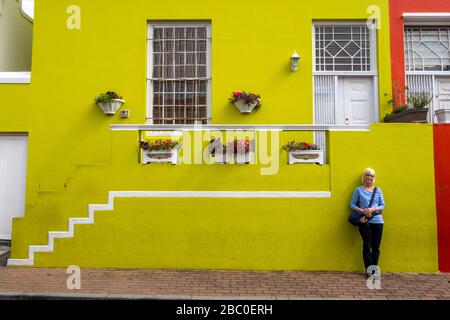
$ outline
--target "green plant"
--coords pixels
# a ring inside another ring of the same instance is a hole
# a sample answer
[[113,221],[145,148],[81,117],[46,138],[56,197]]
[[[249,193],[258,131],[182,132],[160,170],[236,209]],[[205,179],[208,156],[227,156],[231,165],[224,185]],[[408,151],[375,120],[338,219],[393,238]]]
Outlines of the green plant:
[[397,114],[401,112],[405,111],[409,108],[408,107],[407,105],[402,105],[398,107],[394,109],[393,109],[391,114]]
[[112,101],[110,100],[118,99],[122,99],[122,97],[118,94],[117,93],[112,91],[108,91],[108,92],[97,95],[94,100],[96,104],[103,102]]
[[[391,99],[386,102],[391,106],[392,110],[390,114],[386,114],[386,116],[392,115],[393,114],[397,114],[404,111],[408,109],[408,105],[404,103],[405,101],[405,93],[409,91],[407,87],[403,87],[398,81],[394,81],[392,85],[392,95]],[[384,96],[388,97],[388,93],[385,93]]]
[[407,101],[408,99],[408,104],[411,108],[416,109],[421,109],[426,107],[432,100],[432,96],[431,96],[425,92],[415,92],[409,93],[408,91]]
[[305,150],[319,150],[318,146],[315,144],[311,144],[306,142],[300,141],[296,141],[294,140],[282,146],[282,149],[286,151]]
[[147,151],[171,151],[172,149],[179,148],[181,144],[177,141],[159,139],[153,140],[149,139],[145,139],[139,142],[140,149],[141,148]]

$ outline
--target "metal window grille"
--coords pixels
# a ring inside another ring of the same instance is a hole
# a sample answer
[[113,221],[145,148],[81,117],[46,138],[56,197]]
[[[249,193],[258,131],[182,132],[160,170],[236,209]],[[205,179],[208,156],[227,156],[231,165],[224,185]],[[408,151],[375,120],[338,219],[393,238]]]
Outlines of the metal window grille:
[[199,26],[179,25],[175,26],[153,25],[153,33],[150,39],[150,44],[152,60],[150,84],[152,89],[152,120],[154,124],[193,124],[198,123],[207,124],[208,118],[208,90],[211,80],[208,75],[209,65],[209,52],[208,48],[211,40],[208,36],[207,26]]
[[[412,75],[408,74],[410,75],[406,75],[406,82],[409,93],[426,93],[430,97],[434,97],[435,85],[435,76],[427,74],[416,74]],[[434,98],[428,106],[429,110],[427,117],[427,122],[432,122],[434,121],[433,117],[435,108]]]
[[[314,94],[315,124],[335,124],[335,99],[336,91],[335,93],[336,76],[321,75],[314,77]],[[320,149],[324,151],[324,157],[326,160],[326,132],[322,131],[317,131],[314,135],[314,140],[316,145],[318,145]]]
[[331,25],[323,26],[315,25],[315,71],[353,71],[358,72],[367,71],[371,71],[373,62],[371,48],[371,30],[365,25],[345,25],[333,26]]
[[406,27],[404,32],[405,42],[405,61],[406,71],[450,71],[450,27]]

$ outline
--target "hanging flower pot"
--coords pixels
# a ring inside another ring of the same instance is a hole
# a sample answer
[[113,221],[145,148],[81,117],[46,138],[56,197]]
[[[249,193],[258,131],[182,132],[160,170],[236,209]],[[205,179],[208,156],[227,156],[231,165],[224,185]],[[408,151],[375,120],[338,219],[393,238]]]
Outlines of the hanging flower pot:
[[252,113],[254,109],[258,104],[258,102],[253,102],[248,104],[243,100],[239,100],[235,102],[232,102],[241,113]]
[[103,112],[107,115],[114,115],[117,111],[122,105],[125,101],[121,99],[114,99],[112,100],[98,103],[98,105]]
[[229,100],[230,102],[234,104],[239,111],[244,114],[252,113],[255,109],[259,108],[261,104],[261,101],[260,96],[252,93],[238,92],[234,92],[233,91],[232,96]]
[[106,92],[108,93],[103,93],[95,97],[95,102],[103,112],[107,115],[114,115],[120,108],[125,102],[126,101],[121,99],[123,98],[116,93],[114,92]]

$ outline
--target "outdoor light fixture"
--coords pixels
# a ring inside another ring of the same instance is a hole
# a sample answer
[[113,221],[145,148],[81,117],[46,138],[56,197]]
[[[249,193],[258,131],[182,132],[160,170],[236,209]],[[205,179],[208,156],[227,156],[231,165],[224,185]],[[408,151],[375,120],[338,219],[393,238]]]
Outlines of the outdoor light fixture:
[[293,72],[297,71],[300,58],[300,57],[295,50],[294,52],[290,59],[291,61],[291,71]]

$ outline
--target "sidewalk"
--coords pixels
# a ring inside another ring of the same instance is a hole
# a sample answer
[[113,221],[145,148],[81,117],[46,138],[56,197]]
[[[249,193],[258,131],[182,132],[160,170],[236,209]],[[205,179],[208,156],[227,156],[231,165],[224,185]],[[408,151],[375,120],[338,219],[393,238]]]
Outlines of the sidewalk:
[[168,270],[130,269],[81,269],[81,290],[68,290],[66,284],[69,276],[64,269],[11,268],[1,267],[0,272],[0,299],[5,298],[25,299],[48,296],[52,297],[118,298],[177,299],[371,299],[417,299],[450,300],[450,274],[428,273],[383,273],[381,277],[381,289],[368,289],[365,278],[359,273],[292,271],[242,271]]

